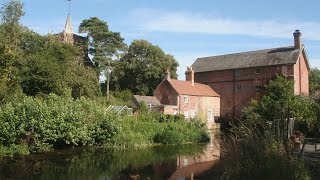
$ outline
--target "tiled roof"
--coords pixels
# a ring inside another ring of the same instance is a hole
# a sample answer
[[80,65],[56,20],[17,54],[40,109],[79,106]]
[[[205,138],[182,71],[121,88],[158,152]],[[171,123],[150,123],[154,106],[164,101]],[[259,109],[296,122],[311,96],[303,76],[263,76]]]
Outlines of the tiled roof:
[[153,106],[160,106],[161,104],[157,99],[155,96],[146,96],[134,95],[134,100],[137,102],[134,102],[138,104],[137,105],[141,103],[142,102],[143,102],[147,105],[151,104]]
[[284,47],[269,49],[254,51],[246,52],[231,54],[215,56],[199,58],[193,63],[192,67],[195,72],[203,72],[220,70],[235,69],[266,66],[286,64],[292,64],[296,63],[301,52],[302,51],[293,47],[292,45],[288,47]]
[[201,96],[219,97],[220,95],[215,92],[210,86],[204,84],[194,83],[194,85],[192,85],[192,83],[188,81],[184,81],[172,79],[169,81],[168,81],[178,94],[188,95]]

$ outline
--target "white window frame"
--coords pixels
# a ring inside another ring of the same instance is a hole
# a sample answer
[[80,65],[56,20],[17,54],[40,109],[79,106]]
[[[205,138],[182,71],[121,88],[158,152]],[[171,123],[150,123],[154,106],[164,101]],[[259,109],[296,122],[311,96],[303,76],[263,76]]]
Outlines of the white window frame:
[[208,121],[212,121],[213,119],[213,113],[212,109],[207,109],[207,119]]
[[184,103],[188,103],[188,96],[183,96],[183,101]]

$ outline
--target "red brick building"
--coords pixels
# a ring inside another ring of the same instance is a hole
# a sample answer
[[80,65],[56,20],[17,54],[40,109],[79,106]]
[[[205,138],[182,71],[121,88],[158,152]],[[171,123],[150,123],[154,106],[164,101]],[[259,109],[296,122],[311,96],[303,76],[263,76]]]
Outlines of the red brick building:
[[158,86],[154,92],[155,97],[157,98],[164,107],[163,113],[168,114],[183,114],[187,118],[191,118],[198,117],[204,120],[206,120],[209,128],[213,128],[216,126],[215,121],[215,117],[220,117],[220,96],[209,86],[204,84],[194,83],[194,72],[191,68],[186,73],[186,81],[171,79],[169,71],[166,73],[166,77]]
[[296,95],[303,94],[309,95],[309,83],[308,76],[310,68],[306,51],[304,45],[301,44],[301,34],[299,30],[297,30],[293,33],[294,37],[294,46],[283,47],[277,48],[231,54],[216,56],[199,58],[193,63],[192,67],[195,72],[195,82],[206,84],[212,87],[221,97],[221,116],[233,119],[239,117],[242,109],[245,106],[254,98],[259,98],[263,92],[263,87],[270,80],[275,78],[278,73],[294,80],[294,92]]

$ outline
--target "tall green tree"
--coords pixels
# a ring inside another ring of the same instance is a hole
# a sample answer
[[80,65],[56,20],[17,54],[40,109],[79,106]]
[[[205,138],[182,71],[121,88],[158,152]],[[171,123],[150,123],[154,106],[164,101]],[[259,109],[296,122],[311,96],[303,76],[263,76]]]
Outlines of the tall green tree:
[[147,41],[143,40],[134,40],[129,47],[128,53],[125,56],[121,58],[116,70],[114,77],[118,82],[121,90],[130,90],[136,94],[148,95],[152,95],[155,89],[163,79],[164,72],[169,69],[171,73],[171,77],[174,79],[177,78],[176,69],[177,71],[178,63],[171,54],[165,54],[161,48]]
[[18,0],[10,0],[2,5],[0,13],[1,17],[0,32],[0,102],[1,102],[12,96],[14,94],[18,93],[20,88],[18,82],[19,82],[18,69],[17,67],[22,63],[22,54],[20,50],[19,45],[21,38],[21,33],[23,29],[19,21],[21,17],[25,14],[23,10],[23,3]]
[[89,48],[88,53],[93,56],[94,63],[98,65],[100,71],[105,71],[106,67],[112,65],[113,60],[118,58],[122,53],[122,52],[126,50],[126,45],[124,41],[119,32],[110,31],[107,22],[103,21],[96,17],[91,17],[90,19],[86,19],[82,21],[79,27],[79,32],[84,33],[88,33],[89,44]]

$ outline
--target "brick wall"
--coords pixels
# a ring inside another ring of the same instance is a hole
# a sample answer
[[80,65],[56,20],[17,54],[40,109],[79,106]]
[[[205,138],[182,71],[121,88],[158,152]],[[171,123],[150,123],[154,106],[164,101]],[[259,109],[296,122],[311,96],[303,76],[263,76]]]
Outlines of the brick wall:
[[309,80],[308,75],[309,77],[309,71],[307,67],[306,61],[303,55],[303,53],[301,53],[297,62],[293,67],[294,69],[294,92],[296,95],[303,94],[308,95],[309,93]]
[[[185,115],[186,118],[191,118],[198,117],[209,122],[207,123],[210,124],[210,127],[215,127],[215,123],[214,118],[220,116],[220,97],[211,97],[199,96],[189,95],[177,94],[168,81],[163,81],[156,89],[154,93],[155,97],[159,100],[161,104],[166,105],[171,105],[171,107],[167,106],[164,106],[169,108],[164,108],[164,113],[168,114],[175,113],[177,108],[178,113]],[[209,109],[212,115],[208,116],[208,113]]]
[[159,86],[158,86],[154,92],[154,96],[156,97],[161,104],[168,105],[172,105],[174,106],[178,105],[178,95],[174,89],[172,87],[168,81],[162,81]]
[[291,65],[279,65],[277,66],[272,66],[252,68],[248,68],[233,70],[225,70],[221,71],[205,72],[195,73],[195,82],[207,84],[211,86],[221,97],[221,116],[231,118],[236,118],[240,116],[243,107],[247,106],[251,99],[255,99],[260,97],[264,92],[264,85],[270,81],[271,79],[275,78],[276,74],[283,74],[289,77],[293,77],[294,69]]

